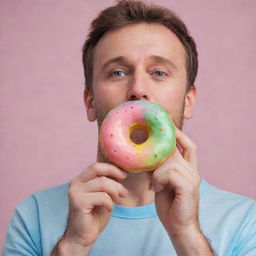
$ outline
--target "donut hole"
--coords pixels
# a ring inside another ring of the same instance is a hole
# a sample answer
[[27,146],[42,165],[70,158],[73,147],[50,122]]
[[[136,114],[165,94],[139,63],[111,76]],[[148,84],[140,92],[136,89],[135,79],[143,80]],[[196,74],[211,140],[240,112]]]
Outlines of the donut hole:
[[142,123],[143,124],[139,123],[141,124],[136,124],[131,127],[130,130],[130,138],[133,143],[137,144],[141,144],[145,142],[148,139],[149,135],[149,131],[148,126]]

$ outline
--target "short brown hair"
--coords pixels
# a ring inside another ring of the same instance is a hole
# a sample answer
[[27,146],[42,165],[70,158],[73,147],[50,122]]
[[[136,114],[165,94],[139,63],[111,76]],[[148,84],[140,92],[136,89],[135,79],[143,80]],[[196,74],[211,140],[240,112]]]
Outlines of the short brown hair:
[[195,41],[190,35],[184,23],[175,13],[168,9],[157,5],[149,5],[141,1],[127,0],[123,0],[118,2],[115,6],[112,6],[102,11],[98,16],[98,17],[91,22],[90,32],[83,47],[83,54],[82,59],[83,63],[86,87],[90,90],[92,86],[93,64],[92,66],[93,52],[94,48],[104,34],[112,29],[118,28],[128,24],[145,23],[155,23],[163,25],[170,29],[179,39],[185,49],[186,55],[187,85],[187,89],[194,85],[194,82],[196,78],[198,69],[198,56]]

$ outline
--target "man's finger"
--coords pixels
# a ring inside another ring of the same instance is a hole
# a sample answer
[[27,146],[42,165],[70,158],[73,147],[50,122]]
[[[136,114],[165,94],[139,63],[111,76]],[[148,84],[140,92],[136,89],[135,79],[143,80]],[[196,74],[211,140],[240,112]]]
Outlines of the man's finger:
[[80,189],[83,193],[101,192],[105,192],[109,194],[114,202],[118,202],[120,199],[120,197],[124,197],[128,195],[129,192],[123,185],[112,179],[104,176],[100,176],[102,177],[97,177],[85,183],[79,183]]
[[122,179],[126,178],[127,174],[126,172],[113,165],[108,163],[103,163],[97,162],[91,165],[83,171],[75,178],[70,182],[86,182],[97,177],[101,176],[105,176],[118,179]]
[[179,146],[180,146],[182,150],[182,154],[185,159],[193,164],[197,165],[197,149],[196,145],[190,138],[177,128],[176,129],[176,139]]

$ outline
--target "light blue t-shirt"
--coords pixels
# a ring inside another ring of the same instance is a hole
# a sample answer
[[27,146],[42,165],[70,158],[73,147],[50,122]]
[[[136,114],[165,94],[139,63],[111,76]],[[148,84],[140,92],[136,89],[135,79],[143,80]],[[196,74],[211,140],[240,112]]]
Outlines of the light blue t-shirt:
[[[199,218],[201,229],[218,256],[256,256],[256,201],[252,199],[242,196],[221,190],[209,184],[203,179],[200,186],[200,193]],[[66,225],[68,210],[68,185],[65,184],[60,186],[41,191],[36,192],[20,203],[16,208],[13,216],[8,228],[3,253],[4,256],[34,256],[38,255],[49,256],[55,245],[64,233]],[[145,206],[135,207],[129,207],[115,206],[110,221],[93,246],[89,254],[91,256],[172,256],[176,255],[175,251],[169,238],[157,215],[154,203]]]

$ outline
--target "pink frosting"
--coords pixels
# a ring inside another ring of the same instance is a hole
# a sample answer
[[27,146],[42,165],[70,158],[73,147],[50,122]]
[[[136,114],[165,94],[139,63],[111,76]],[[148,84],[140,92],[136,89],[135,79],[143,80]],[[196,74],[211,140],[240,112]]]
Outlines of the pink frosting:
[[[137,154],[136,150],[136,146],[130,142],[129,133],[129,128],[133,123],[138,122],[144,123],[145,122],[143,110],[139,104],[130,103],[126,103],[120,108],[112,110],[102,124],[101,129],[101,142],[104,153],[113,163],[121,167],[125,166],[127,170],[132,168],[133,169],[138,169],[142,166],[145,159],[149,157],[149,151],[151,150],[151,146],[144,147],[140,155]],[[151,144],[150,140],[148,143]]]

